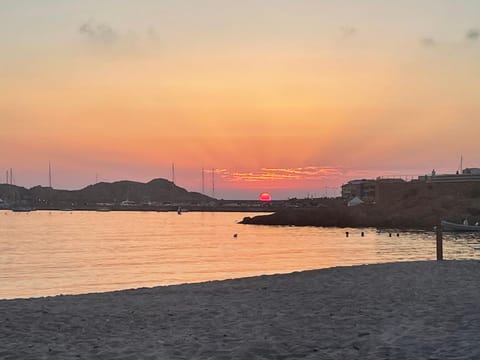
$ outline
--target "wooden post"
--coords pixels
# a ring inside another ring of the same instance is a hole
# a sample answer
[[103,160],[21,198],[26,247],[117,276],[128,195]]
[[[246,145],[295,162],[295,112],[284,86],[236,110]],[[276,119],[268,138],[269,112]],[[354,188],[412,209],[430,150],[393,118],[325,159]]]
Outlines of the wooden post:
[[442,227],[441,223],[438,223],[436,227],[436,247],[437,261],[439,261],[443,260],[443,236]]

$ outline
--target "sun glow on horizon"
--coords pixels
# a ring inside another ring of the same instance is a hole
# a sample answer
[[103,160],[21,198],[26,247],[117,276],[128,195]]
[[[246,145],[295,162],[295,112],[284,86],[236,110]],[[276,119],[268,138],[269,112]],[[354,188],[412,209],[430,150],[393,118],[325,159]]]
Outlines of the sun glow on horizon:
[[259,200],[262,202],[269,202],[273,199],[272,198],[269,192],[262,192],[259,196]]

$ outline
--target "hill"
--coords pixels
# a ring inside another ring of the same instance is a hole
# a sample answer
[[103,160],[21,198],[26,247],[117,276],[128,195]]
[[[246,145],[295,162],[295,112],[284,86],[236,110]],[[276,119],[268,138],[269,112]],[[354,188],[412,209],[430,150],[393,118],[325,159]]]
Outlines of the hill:
[[92,209],[101,206],[108,206],[112,208],[124,206],[164,206],[178,204],[202,204],[211,202],[216,200],[196,192],[190,192],[165,179],[154,179],[147,183],[128,181],[120,181],[111,183],[103,182],[88,186],[79,190],[59,190],[48,187],[36,186],[30,189],[8,184],[0,184],[0,192],[1,206],[8,209],[18,207],[40,209],[63,209],[67,208],[78,209]]

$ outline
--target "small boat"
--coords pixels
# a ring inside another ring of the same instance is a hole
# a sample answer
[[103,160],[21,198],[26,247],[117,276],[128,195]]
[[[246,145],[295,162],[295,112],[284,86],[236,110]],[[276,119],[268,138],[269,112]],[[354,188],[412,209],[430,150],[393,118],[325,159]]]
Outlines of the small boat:
[[33,211],[33,208],[29,207],[13,207],[10,209],[14,212],[29,212]]
[[178,207],[177,212],[178,215],[181,215],[182,213],[182,208],[180,207]]
[[479,225],[475,225],[463,224],[455,223],[443,220],[441,222],[442,229],[445,231],[458,232],[480,232],[480,227]]

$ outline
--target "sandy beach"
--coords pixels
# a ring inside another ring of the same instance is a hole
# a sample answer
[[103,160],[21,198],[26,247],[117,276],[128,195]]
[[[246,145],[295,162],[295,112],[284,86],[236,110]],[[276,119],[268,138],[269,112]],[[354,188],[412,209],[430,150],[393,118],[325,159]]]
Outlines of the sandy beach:
[[335,268],[282,275],[264,276],[234,280],[84,295],[0,301],[0,359],[300,359],[480,359],[480,261],[447,261],[402,263]]

